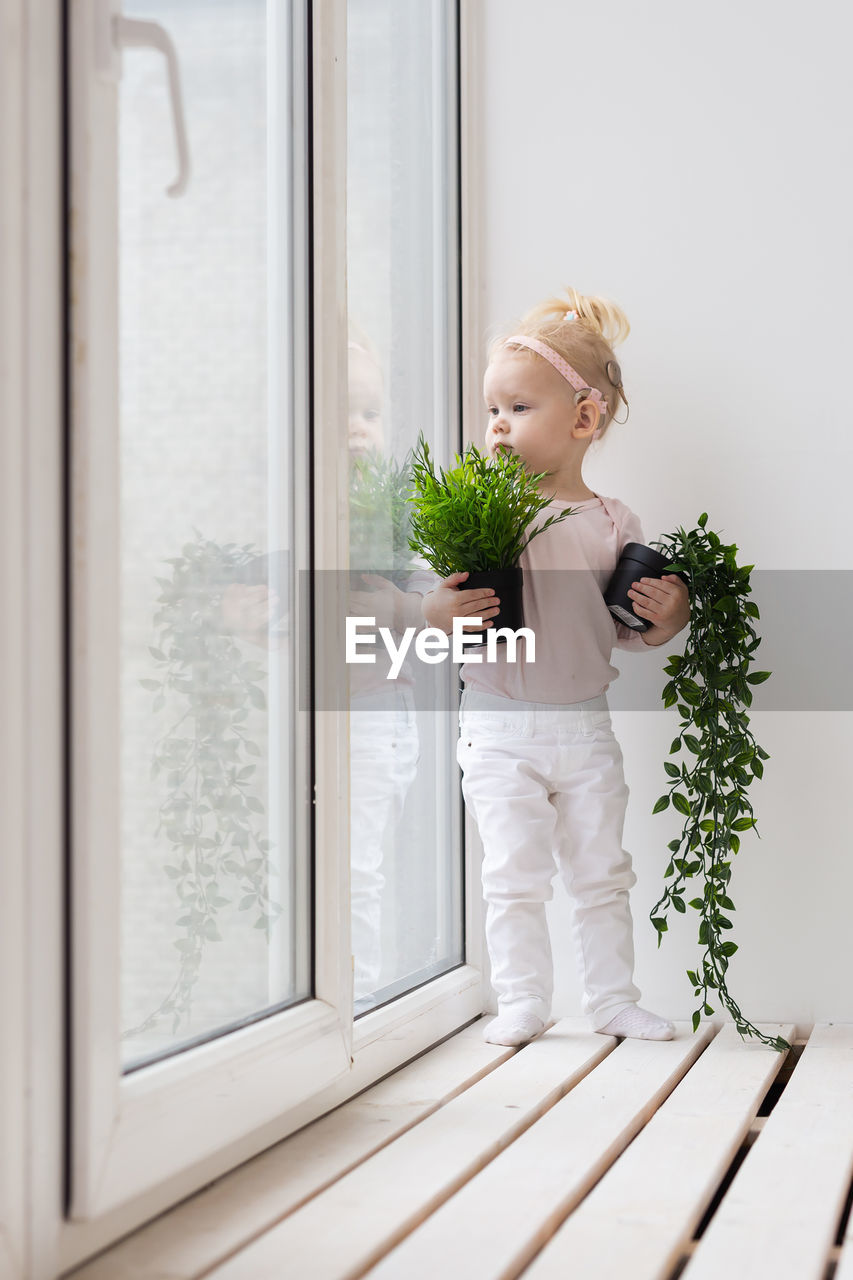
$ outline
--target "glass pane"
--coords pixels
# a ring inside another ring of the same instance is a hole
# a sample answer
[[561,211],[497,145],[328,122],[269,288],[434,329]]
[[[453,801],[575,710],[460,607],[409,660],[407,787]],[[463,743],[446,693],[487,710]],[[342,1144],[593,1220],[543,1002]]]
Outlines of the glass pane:
[[294,372],[283,355],[293,319],[289,257],[292,181],[286,105],[291,79],[287,6],[257,0],[134,0],[132,16],[162,23],[174,41],[180,62],[191,168],[186,194],[171,199],[164,190],[176,178],[176,155],[164,59],[150,50],[125,49],[120,94],[120,336],[122,859],[121,1027],[125,1070],[310,996],[309,865],[295,783],[297,760],[305,754],[294,729],[294,631],[288,605],[295,570],[293,492],[295,470],[291,416]]
[[[415,561],[409,549],[405,497],[407,455],[423,429],[435,453],[445,456],[456,433],[456,251],[454,6],[444,0],[348,0],[348,235],[350,522],[350,616],[372,616],[399,632],[417,618],[417,596],[433,586],[434,576]],[[432,668],[409,657],[393,681],[382,649],[376,648],[376,664],[349,665],[352,913],[355,1012],[361,1014],[463,962],[462,862],[452,701],[456,670],[446,663]]]

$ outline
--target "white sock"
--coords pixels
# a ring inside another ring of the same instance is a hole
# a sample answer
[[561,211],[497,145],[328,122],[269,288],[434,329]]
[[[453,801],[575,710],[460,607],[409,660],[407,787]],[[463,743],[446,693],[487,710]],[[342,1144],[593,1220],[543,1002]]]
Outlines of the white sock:
[[675,1037],[675,1024],[633,1004],[619,1013],[604,1027],[596,1029],[602,1034],[653,1040],[668,1040]]
[[532,1013],[521,1011],[506,1011],[487,1025],[483,1032],[484,1039],[491,1043],[506,1045],[516,1045],[528,1042],[544,1031],[544,1021]]

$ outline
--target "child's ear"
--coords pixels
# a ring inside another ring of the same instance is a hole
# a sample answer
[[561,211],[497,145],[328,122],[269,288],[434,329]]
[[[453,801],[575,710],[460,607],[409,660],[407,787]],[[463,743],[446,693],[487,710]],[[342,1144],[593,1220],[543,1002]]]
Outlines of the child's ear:
[[576,406],[574,422],[572,428],[572,436],[583,439],[591,437],[599,425],[601,416],[598,405],[590,399],[584,399]]

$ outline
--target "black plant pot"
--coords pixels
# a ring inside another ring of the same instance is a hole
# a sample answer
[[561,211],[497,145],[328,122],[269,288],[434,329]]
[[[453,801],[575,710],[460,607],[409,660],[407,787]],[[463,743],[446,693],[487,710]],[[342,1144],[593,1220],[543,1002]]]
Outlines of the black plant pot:
[[[638,632],[647,631],[651,624],[634,613],[632,598],[627,594],[634,581],[644,578],[661,578],[671,571],[671,562],[662,554],[643,544],[631,542],[624,547],[620,559],[604,593],[604,600],[614,617]],[[689,588],[689,579],[683,571],[677,575]]]
[[[473,572],[458,586],[460,590],[485,587],[493,588],[500,603],[498,614],[491,619],[492,626],[486,627],[480,632],[466,627],[465,632],[466,636],[482,636],[484,642],[489,632],[501,628],[508,628],[515,631],[523,626],[522,594],[523,580],[523,569],[519,566],[509,568]],[[506,637],[497,635],[496,639],[498,643],[506,643]]]

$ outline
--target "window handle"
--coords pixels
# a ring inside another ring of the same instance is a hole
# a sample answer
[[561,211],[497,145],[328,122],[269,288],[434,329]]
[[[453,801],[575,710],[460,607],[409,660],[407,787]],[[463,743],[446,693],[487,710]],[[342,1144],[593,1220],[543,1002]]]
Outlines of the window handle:
[[189,178],[190,166],[181,83],[180,68],[175,46],[167,30],[159,23],[131,18],[120,14],[111,14],[112,42],[115,49],[132,48],[154,48],[165,56],[171,109],[178,157],[178,175],[175,181],[165,189],[168,196],[177,197],[185,192]]

